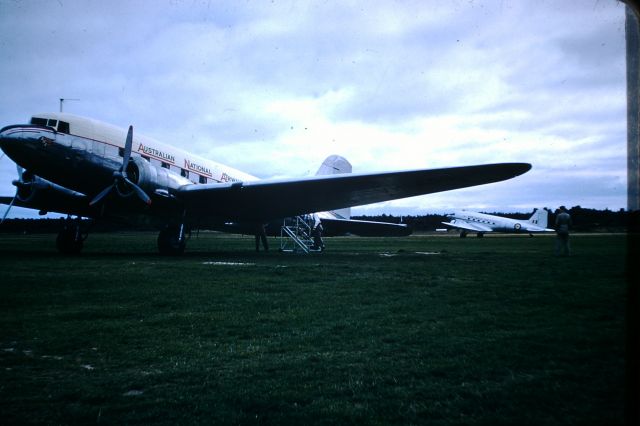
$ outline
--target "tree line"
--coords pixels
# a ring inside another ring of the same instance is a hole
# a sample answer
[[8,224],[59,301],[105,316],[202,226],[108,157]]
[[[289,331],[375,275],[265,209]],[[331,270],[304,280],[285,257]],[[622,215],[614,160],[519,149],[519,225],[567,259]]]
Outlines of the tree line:
[[[617,211],[592,209],[575,206],[569,209],[573,222],[573,230],[580,232],[621,232],[638,223],[638,212],[631,213],[623,209]],[[351,219],[376,221],[392,223],[406,223],[415,231],[423,233],[446,227],[441,223],[449,220],[442,214],[431,214],[398,216],[384,214],[380,215],[365,215],[353,216]],[[0,226],[0,232],[13,233],[57,233],[60,229],[62,219],[45,218],[41,219],[17,219],[6,219]],[[91,232],[140,231],[155,231],[156,228],[149,226],[130,226],[117,223],[102,221],[95,221],[91,226]],[[531,212],[521,213],[483,212],[515,219],[527,219],[531,216]],[[555,221],[555,212],[548,209],[549,213],[548,227],[553,229]]]
[[[584,208],[580,206],[574,206],[568,210],[572,218],[573,225],[572,230],[580,232],[618,232],[625,231],[630,222],[632,215],[624,209],[614,211],[606,209],[602,210]],[[442,223],[451,221],[443,214],[434,214],[398,216],[384,215],[362,216],[353,216],[352,219],[377,221],[395,223],[405,223],[412,227],[414,231],[431,231],[447,227]],[[485,213],[514,219],[525,220],[532,216],[532,212],[522,213],[509,213],[482,211]],[[550,209],[544,209],[549,212],[547,228],[554,228],[556,212]]]

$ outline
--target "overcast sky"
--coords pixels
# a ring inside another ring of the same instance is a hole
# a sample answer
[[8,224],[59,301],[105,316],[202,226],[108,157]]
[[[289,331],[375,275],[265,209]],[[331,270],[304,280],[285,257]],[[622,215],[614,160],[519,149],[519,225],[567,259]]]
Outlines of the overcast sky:
[[[0,1],[0,126],[27,122],[32,113],[59,110],[59,98],[78,98],[65,104],[65,112],[88,116],[123,127],[133,124],[135,131],[264,178],[313,174],[327,155],[340,154],[350,159],[355,173],[519,161],[533,164],[531,172],[506,182],[357,208],[354,213],[422,214],[464,208],[488,211],[527,211],[537,207],[575,206],[616,209],[626,207],[626,125],[624,5],[614,0],[544,1],[330,1],[112,1]],[[0,162],[0,195],[14,195],[15,165],[5,156]]]

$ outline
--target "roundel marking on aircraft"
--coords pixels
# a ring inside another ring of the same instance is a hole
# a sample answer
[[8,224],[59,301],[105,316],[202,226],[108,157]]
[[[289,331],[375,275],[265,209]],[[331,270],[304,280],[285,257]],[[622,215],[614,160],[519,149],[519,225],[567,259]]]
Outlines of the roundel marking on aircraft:
[[521,229],[521,225],[520,223],[516,223],[514,226],[515,229],[517,230]]

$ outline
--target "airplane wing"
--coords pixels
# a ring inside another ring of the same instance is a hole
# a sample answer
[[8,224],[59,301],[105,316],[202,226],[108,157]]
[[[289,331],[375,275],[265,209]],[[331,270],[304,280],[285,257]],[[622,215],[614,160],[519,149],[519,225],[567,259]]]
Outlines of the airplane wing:
[[75,215],[87,217],[92,217],[95,212],[91,212],[88,205],[89,198],[78,193],[77,197],[61,199],[53,197],[49,197],[27,201],[22,201],[13,197],[5,196],[0,196],[0,204],[11,205],[13,200],[13,206],[39,210],[51,213],[57,213]]
[[452,227],[474,232],[492,232],[493,230],[488,226],[482,224],[469,222],[459,219],[455,219],[451,222],[441,222],[445,225]]
[[323,175],[297,179],[267,180],[218,184],[188,185],[181,188],[176,195],[184,200],[188,214],[204,217],[217,217],[229,220],[264,222],[275,219],[309,213],[332,210],[455,189],[501,181],[515,177],[528,171],[532,165],[525,163],[502,163],[494,164],[447,168],[378,173]]

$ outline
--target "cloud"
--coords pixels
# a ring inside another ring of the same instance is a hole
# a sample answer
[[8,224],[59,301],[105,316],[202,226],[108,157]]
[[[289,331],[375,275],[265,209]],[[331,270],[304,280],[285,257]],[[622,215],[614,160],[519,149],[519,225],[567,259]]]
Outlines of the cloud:
[[[527,160],[535,165],[528,175],[494,186],[433,195],[386,204],[384,208],[402,205],[408,209],[450,205],[533,206],[563,198],[562,204],[617,208],[625,205],[625,112],[624,7],[617,2],[385,2],[381,3],[277,1],[273,2],[171,1],[111,2],[62,0],[58,2],[0,2],[0,22],[2,26],[0,84],[3,95],[0,118],[3,125],[24,122],[33,112],[57,110],[59,97],[82,99],[65,105],[65,110],[123,126],[134,124],[136,131],[262,177],[313,174],[326,155],[337,153],[349,158],[357,172]],[[0,161],[0,193],[11,194],[15,168],[6,158]],[[554,184],[564,179],[566,190]]]

